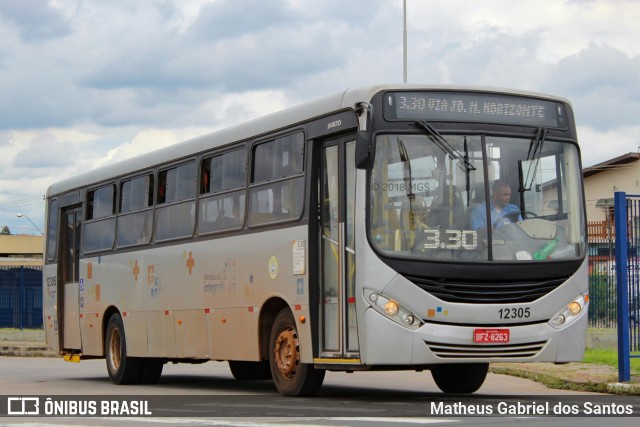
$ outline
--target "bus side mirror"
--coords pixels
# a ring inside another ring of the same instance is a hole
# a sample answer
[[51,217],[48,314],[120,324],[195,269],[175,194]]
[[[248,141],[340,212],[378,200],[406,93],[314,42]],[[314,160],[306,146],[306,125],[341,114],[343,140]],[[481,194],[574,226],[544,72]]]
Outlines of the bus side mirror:
[[372,134],[373,107],[370,103],[360,102],[355,105],[355,111],[358,116],[359,124],[359,130],[356,141],[355,154],[355,166],[359,169],[367,169],[373,166],[375,154],[375,146],[372,140]]
[[375,147],[371,139],[371,132],[367,131],[360,131],[357,136],[356,142],[355,153],[355,164],[356,168],[361,169],[367,169],[373,166],[374,159],[375,155]]

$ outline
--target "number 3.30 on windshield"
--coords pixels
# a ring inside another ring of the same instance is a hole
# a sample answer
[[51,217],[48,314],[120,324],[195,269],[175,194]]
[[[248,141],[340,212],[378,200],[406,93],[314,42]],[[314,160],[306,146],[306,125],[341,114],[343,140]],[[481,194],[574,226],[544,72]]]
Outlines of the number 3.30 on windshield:
[[478,244],[478,236],[476,230],[447,230],[441,231],[437,229],[429,229],[424,231],[426,242],[423,247],[426,249],[455,249],[472,250],[476,248]]

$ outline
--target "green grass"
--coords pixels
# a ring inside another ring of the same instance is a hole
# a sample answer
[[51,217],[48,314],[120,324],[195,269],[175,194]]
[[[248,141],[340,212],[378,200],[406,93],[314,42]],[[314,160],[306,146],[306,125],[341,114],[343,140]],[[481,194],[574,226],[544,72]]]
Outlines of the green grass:
[[[594,349],[586,349],[583,361],[584,363],[588,363],[612,366],[617,369],[618,365],[618,359],[617,348],[598,348]],[[631,375],[640,375],[640,358],[630,358]]]

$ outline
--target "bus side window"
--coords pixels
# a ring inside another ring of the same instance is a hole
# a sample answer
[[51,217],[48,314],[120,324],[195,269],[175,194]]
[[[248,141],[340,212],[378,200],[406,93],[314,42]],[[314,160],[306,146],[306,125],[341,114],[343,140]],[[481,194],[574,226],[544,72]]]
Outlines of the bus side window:
[[57,247],[58,224],[58,199],[53,199],[49,205],[47,228],[47,247],[46,258],[48,262],[56,258]]
[[299,132],[256,145],[253,150],[252,177],[249,198],[249,225],[255,225],[280,221],[297,219],[301,216],[304,203],[304,134]]
[[116,241],[118,247],[149,243],[151,238],[153,217],[153,186],[154,178],[153,174],[148,174],[131,179],[123,180],[120,186],[120,209],[118,218],[117,237]]
[[92,190],[87,193],[86,223],[84,228],[83,241],[83,248],[84,252],[92,252],[112,249],[115,239],[115,224],[116,189],[115,184],[111,184]]
[[165,240],[192,236],[195,228],[195,198],[197,186],[197,165],[196,161],[192,161],[169,169],[160,171],[158,178],[158,205],[156,211],[155,240]]
[[201,193],[198,226],[198,233],[208,233],[240,228],[244,225],[245,208],[246,158],[246,149],[240,149],[204,159],[202,163]]

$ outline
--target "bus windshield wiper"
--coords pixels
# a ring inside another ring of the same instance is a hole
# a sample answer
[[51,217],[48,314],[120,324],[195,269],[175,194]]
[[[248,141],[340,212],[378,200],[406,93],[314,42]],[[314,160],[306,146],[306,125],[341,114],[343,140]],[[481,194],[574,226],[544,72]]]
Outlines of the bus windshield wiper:
[[542,127],[537,129],[536,133],[530,144],[526,160],[529,162],[526,177],[524,181],[523,190],[526,191],[530,191],[534,181],[545,140],[547,133],[547,129]]
[[398,136],[397,141],[399,153],[399,157],[403,164],[403,172],[406,190],[407,197],[412,201],[415,196],[414,192],[413,194],[411,163],[410,165],[410,159],[404,143]]
[[457,161],[457,164],[467,173],[471,170],[476,170],[475,166],[469,161],[467,157],[463,155],[457,150],[434,128],[426,121],[417,121],[418,124],[426,130],[429,137],[438,147],[452,158]]

